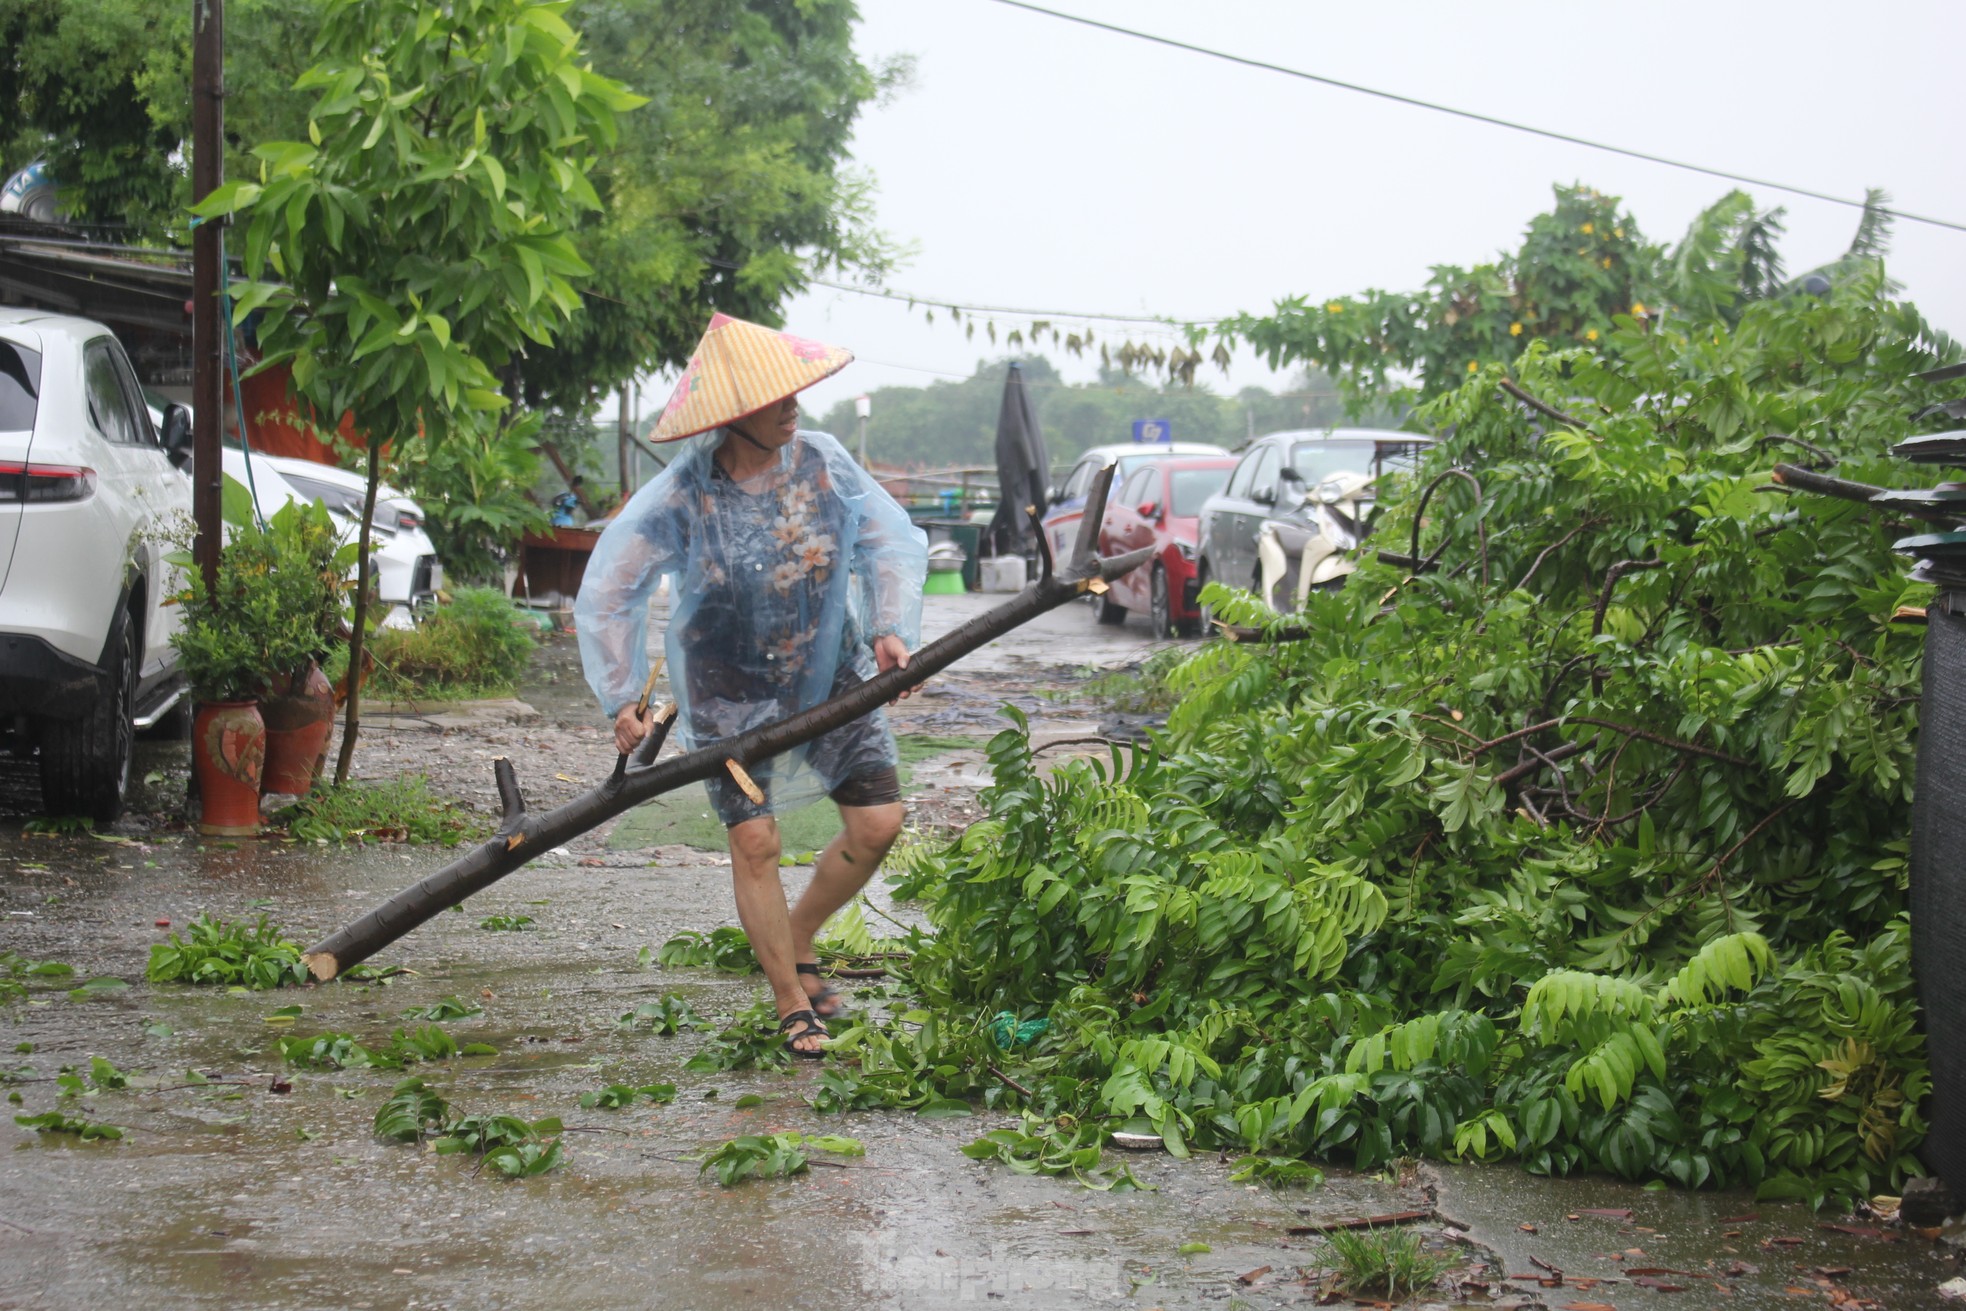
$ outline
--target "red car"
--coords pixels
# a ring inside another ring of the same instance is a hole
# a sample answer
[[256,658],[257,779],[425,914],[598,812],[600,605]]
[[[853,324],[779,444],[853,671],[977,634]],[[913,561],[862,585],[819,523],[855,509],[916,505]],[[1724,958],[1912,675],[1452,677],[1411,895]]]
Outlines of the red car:
[[1223,486],[1238,461],[1230,456],[1173,457],[1136,468],[1111,497],[1099,538],[1099,554],[1107,557],[1151,545],[1155,552],[1147,563],[1114,581],[1097,603],[1100,623],[1123,624],[1129,610],[1147,614],[1156,637],[1195,636],[1200,630],[1195,559],[1200,509],[1204,501]]

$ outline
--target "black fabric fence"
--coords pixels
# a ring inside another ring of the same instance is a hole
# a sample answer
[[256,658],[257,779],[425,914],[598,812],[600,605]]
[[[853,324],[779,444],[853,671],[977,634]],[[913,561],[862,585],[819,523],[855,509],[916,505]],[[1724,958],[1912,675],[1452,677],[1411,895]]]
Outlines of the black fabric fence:
[[1942,592],[1928,608],[1910,863],[1910,900],[1914,966],[1930,1061],[1932,1094],[1927,1101],[1929,1132],[1921,1153],[1927,1168],[1966,1196],[1966,1091],[1966,592]]

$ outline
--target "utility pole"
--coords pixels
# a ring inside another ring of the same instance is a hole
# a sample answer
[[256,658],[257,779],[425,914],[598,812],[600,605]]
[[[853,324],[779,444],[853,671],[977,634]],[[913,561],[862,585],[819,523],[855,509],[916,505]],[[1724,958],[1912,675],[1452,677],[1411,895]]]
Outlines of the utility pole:
[[621,500],[624,504],[632,490],[630,483],[630,422],[630,395],[628,386],[624,382],[619,391],[618,426],[618,470]]
[[[221,266],[221,218],[199,223],[193,233],[193,516],[196,531],[193,554],[208,589],[214,589],[222,537],[222,326],[219,321],[219,292],[228,271]],[[195,203],[209,195],[223,181],[223,0],[192,0],[194,29],[192,88],[192,196]]]
[[864,469],[868,467],[867,446],[867,432],[871,409],[871,398],[863,394],[855,399],[855,412],[858,419],[859,435],[859,461]]

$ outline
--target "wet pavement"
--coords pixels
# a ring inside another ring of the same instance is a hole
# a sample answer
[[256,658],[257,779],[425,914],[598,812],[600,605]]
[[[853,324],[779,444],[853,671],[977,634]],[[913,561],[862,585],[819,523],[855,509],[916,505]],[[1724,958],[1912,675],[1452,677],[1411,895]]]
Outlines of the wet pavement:
[[[1334,1168],[1318,1190],[1281,1192],[1230,1183],[1224,1160],[1127,1157],[1150,1191],[1112,1196],[967,1160],[957,1150],[1004,1117],[933,1119],[881,1111],[822,1117],[807,1105],[820,1070],[700,1074],[683,1066],[705,1039],[622,1029],[618,1017],[671,992],[708,1017],[733,1015],[761,994],[756,976],[646,966],[639,955],[677,933],[732,923],[726,857],[681,847],[609,851],[602,832],[553,854],[385,950],[377,961],[410,970],[387,982],[244,993],[143,982],[148,949],[202,911],[233,919],[266,914],[304,945],[448,860],[440,848],[203,842],[143,815],[104,835],[28,836],[33,775],[0,765],[0,951],[73,965],[75,977],[35,984],[27,1001],[0,1005],[0,1031],[21,1113],[56,1110],[128,1129],[121,1142],[84,1143],[13,1127],[0,1172],[0,1307],[581,1308],[1299,1307],[1316,1303],[1320,1239],[1285,1232],[1313,1221],[1429,1208],[1437,1186],[1440,1216],[1419,1226],[1470,1283],[1435,1295],[1523,1306],[1798,1306],[1864,1295],[1887,1307],[1930,1307],[1957,1263],[1904,1234],[1836,1233],[1799,1206],[1757,1206],[1741,1195],[1652,1192],[1603,1180],[1539,1181],[1512,1169],[1437,1168],[1366,1178]],[[446,1025],[459,1042],[488,1042],[498,1053],[413,1068],[461,1112],[563,1118],[567,1165],[541,1178],[509,1181],[474,1172],[471,1159],[377,1141],[370,1124],[400,1071],[311,1072],[285,1068],[273,1043],[285,1035],[349,1032],[371,1047],[410,1022],[401,1013],[455,995],[483,1012]],[[456,760],[451,790],[489,810],[489,755],[515,754],[531,795],[576,790],[613,763],[564,641],[549,650],[515,708],[410,708],[357,756],[370,778],[420,758]],[[1154,650],[1142,624],[1104,630],[1075,605],[992,645],[900,712],[904,729],[991,733],[1005,695],[1028,698],[1053,736],[1084,732],[1097,711],[1056,693],[1087,671],[1123,667]],[[809,1175],[726,1188],[700,1180],[692,1158],[730,1136],[792,1129],[857,1137],[865,1156],[816,1161]],[[974,750],[919,765],[915,788],[945,790],[957,807],[982,778]],[[146,800],[162,813],[182,787],[182,745],[145,743]],[[131,1076],[131,1087],[64,1099],[53,1076],[100,1055]],[[613,1083],[675,1083],[673,1105],[582,1110],[579,1097]],[[931,598],[931,633],[989,606],[993,597]],[[479,929],[492,914],[532,917],[522,933]],[[67,989],[99,976],[128,984],[71,999]],[[874,905],[908,918],[876,882]],[[855,1004],[894,1005],[874,984]]]

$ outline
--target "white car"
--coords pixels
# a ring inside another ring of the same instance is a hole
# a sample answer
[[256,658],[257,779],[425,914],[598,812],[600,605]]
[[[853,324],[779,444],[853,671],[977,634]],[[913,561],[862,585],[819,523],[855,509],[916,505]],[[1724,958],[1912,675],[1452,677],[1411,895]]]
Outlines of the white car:
[[183,587],[182,575],[164,560],[191,509],[188,415],[175,407],[154,424],[124,350],[108,328],[91,320],[0,306],[0,716],[13,720],[15,742],[37,745],[44,805],[49,813],[113,821],[125,807],[134,730],[157,722],[183,694],[171,639],[178,615],[162,601]]
[[[419,611],[432,603],[444,580],[435,549],[423,527],[424,515],[416,503],[386,484],[380,485],[371,524],[372,568],[378,594],[384,606],[383,626],[411,628]],[[251,454],[249,483],[247,455],[230,444],[222,449],[225,473],[256,492],[261,512],[268,516],[289,500],[314,501],[324,505],[342,531],[343,542],[356,541],[365,493],[364,476],[312,460]]]

